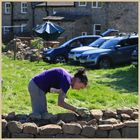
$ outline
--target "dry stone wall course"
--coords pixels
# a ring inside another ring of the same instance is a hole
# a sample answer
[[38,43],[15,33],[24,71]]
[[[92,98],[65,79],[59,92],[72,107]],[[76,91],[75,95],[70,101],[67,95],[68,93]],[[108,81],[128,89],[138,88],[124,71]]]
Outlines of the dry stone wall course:
[[52,118],[36,120],[29,119],[29,115],[23,114],[17,114],[13,112],[12,112],[8,114],[3,114],[2,117],[2,138],[138,138],[138,109],[134,107],[132,108],[125,108],[113,110],[101,110],[93,109],[92,108],[91,113],[93,117],[86,119],[81,118],[81,117],[76,114],[71,112],[67,113],[61,113],[53,116],[56,116]]

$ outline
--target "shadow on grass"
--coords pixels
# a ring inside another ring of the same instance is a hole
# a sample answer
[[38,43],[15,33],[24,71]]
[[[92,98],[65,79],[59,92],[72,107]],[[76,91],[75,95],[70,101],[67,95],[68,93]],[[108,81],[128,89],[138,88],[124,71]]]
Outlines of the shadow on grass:
[[138,93],[138,69],[136,67],[132,66],[131,67],[123,71],[122,70],[118,70],[114,73],[112,74],[108,74],[104,75],[106,77],[104,78],[109,78],[112,80],[110,81],[106,80],[98,82],[101,84],[104,84],[113,88],[117,90],[119,90],[123,92],[124,93],[130,93],[134,92]]

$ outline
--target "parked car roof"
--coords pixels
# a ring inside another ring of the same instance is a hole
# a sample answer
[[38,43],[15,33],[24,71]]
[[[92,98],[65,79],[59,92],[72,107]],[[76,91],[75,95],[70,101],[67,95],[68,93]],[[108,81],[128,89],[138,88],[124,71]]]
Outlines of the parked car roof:
[[71,42],[76,39],[85,38],[95,37],[100,38],[102,36],[96,35],[84,35],[86,36],[81,36],[75,37],[67,41],[60,46],[60,47],[65,46],[65,45],[70,43]]

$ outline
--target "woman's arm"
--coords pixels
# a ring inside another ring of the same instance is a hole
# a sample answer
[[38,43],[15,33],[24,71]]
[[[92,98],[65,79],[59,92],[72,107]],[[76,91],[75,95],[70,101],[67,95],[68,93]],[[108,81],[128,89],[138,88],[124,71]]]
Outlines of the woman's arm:
[[60,89],[52,88],[51,87],[50,92],[59,93],[58,100],[58,104],[59,106],[72,111],[76,112],[76,110],[77,108],[73,106],[68,104],[64,101],[65,97],[65,93]]
[[71,105],[67,104],[64,100],[66,95],[65,94],[61,89],[58,97],[58,104],[59,106],[72,111],[76,112],[76,110],[77,108]]

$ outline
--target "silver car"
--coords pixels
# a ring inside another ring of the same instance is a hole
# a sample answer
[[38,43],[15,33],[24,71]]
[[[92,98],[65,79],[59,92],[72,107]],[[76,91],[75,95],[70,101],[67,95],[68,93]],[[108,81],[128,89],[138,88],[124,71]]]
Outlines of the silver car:
[[79,62],[79,58],[83,52],[84,53],[86,51],[94,50],[99,48],[103,43],[110,39],[114,38],[114,36],[108,36],[106,37],[102,37],[93,42],[88,46],[84,46],[73,49],[72,49],[68,55],[69,61],[75,62]]

